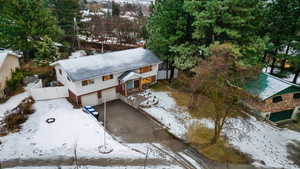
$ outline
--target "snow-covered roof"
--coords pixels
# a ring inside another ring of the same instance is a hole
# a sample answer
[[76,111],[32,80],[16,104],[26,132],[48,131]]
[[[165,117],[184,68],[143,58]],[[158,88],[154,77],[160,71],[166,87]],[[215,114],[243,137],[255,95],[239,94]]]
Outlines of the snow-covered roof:
[[18,54],[17,54],[11,50],[5,49],[0,49],[0,67],[2,67],[2,63],[3,64],[5,60],[8,55],[9,54],[10,54],[17,57],[22,57]]
[[139,74],[134,72],[129,72],[127,73],[119,79],[123,82],[125,82],[130,80],[134,80],[143,77]]
[[286,89],[290,88],[291,87],[299,88],[300,90],[300,86],[286,81],[277,77],[270,75],[266,73],[261,73],[258,79],[250,81],[246,84],[245,89],[247,91],[251,94],[255,96],[258,96],[260,99],[265,100],[281,92]]
[[79,50],[74,52],[69,56],[69,59],[73,59],[82,57],[87,55],[85,51],[83,50]]
[[114,73],[124,72],[130,70],[136,69],[142,67],[162,63],[161,61],[154,53],[147,49],[141,48],[134,48],[136,49],[131,49],[120,51],[93,55],[75,59],[70,59],[60,60],[51,64],[51,65],[55,65],[59,64],[65,70],[69,77],[73,81],[77,81],[91,79],[103,75]]

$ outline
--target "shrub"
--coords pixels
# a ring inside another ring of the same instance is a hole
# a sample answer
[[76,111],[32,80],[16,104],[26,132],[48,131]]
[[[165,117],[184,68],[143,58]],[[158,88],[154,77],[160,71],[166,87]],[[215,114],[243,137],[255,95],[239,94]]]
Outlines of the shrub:
[[[32,109],[32,105],[34,102],[32,98],[30,98],[23,100],[23,101],[18,107],[15,112],[8,115],[4,118],[4,128],[0,129],[0,135],[6,135],[8,131],[9,132],[13,132],[17,131],[21,128],[21,124],[22,124],[28,119],[28,115],[32,114],[35,111]],[[2,133],[1,131],[2,129]]]
[[5,127],[8,131],[13,132],[21,128],[21,124],[25,122],[27,120],[27,116],[25,114],[21,113],[12,113],[14,114],[10,114],[4,118],[5,126]]
[[19,90],[22,86],[22,80],[24,76],[24,72],[22,70],[18,69],[16,71],[12,73],[12,75],[11,79],[7,80],[6,82],[6,86],[5,91],[6,95],[10,96],[14,94],[17,90],[18,88]]
[[30,102],[26,103],[25,103],[21,105],[20,104],[20,108],[23,113],[23,114],[28,115],[32,114],[34,111],[32,108],[32,103]]

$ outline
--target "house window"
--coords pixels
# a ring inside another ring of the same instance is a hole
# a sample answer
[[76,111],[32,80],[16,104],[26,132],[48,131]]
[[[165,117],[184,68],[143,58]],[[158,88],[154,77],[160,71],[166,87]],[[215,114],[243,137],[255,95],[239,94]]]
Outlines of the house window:
[[283,100],[282,97],[283,96],[275,96],[274,98],[273,96],[272,102],[275,103],[281,102]]
[[148,77],[141,80],[143,81],[140,83],[145,84],[152,83],[153,82],[152,77]]
[[62,75],[62,70],[60,69],[58,69],[60,75]]
[[109,75],[102,76],[102,80],[105,81],[112,79],[113,79],[113,74]]
[[147,67],[140,68],[139,71],[140,73],[144,73],[152,71],[152,66],[145,66]]
[[294,99],[300,99],[300,93],[295,93],[293,96]]
[[134,87],[134,81],[131,81],[127,82],[127,89],[133,89]]
[[94,84],[94,80],[83,80],[82,82],[82,86],[86,86],[92,84]]

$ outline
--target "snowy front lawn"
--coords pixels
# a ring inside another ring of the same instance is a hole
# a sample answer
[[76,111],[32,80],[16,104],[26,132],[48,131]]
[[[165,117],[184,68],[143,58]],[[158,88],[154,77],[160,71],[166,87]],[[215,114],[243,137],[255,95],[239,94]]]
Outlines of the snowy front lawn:
[[[49,159],[59,157],[74,157],[74,148],[77,147],[77,154],[78,158],[110,158],[129,159],[144,158],[144,155],[133,150],[123,145],[116,141],[107,133],[106,134],[107,144],[114,149],[110,154],[100,154],[97,148],[103,144],[104,129],[95,118],[79,109],[73,109],[73,107],[66,99],[55,99],[57,100],[39,101],[33,105],[36,111],[34,114],[30,115],[28,120],[24,123],[20,132],[11,134],[4,137],[0,137],[1,144],[0,147],[0,160],[3,161],[13,159],[32,159],[36,158]],[[45,122],[49,118],[55,118],[55,122],[49,124]]]
[[[294,140],[300,141],[300,133],[285,129],[280,129],[278,128],[257,120],[253,117],[249,118],[249,119],[233,118],[228,121],[222,134],[227,136],[229,140],[229,143],[242,152],[248,154],[255,160],[253,164],[259,166],[294,169],[300,168],[295,166],[292,161],[288,159],[288,154],[287,145]],[[170,132],[183,139],[187,133],[188,126],[194,123],[203,123],[206,127],[210,128],[214,127],[213,121],[206,119],[193,119],[187,112],[181,111],[180,107],[176,105],[176,101],[172,98],[168,92],[152,92],[152,95],[158,97],[159,101],[158,105],[143,109],[145,111],[155,118],[167,127],[168,127]]]
[[157,97],[159,100],[158,104],[153,106],[149,108],[144,108],[143,110],[148,113],[167,127],[168,127],[170,132],[180,138],[185,139],[185,136],[187,132],[187,127],[188,122],[191,118],[189,114],[187,112],[183,111],[182,111],[180,107],[176,105],[176,101],[171,97],[169,95],[167,92],[155,92],[151,91],[152,95]]

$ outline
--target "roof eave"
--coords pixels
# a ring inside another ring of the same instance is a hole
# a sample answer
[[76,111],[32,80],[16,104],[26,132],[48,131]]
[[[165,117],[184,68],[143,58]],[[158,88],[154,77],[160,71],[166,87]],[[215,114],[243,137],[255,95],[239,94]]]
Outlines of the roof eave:
[[[103,74],[99,74],[99,75],[87,78],[77,79],[75,79],[70,76],[68,77],[74,82],[86,80],[94,79],[102,76],[112,74],[125,72],[130,70],[139,68],[140,67],[135,67],[133,68],[132,68],[120,71],[114,71]],[[164,62],[160,61],[159,62],[148,64],[142,65],[144,66],[148,66],[156,64],[160,64]],[[67,74],[69,75],[68,71]]]

